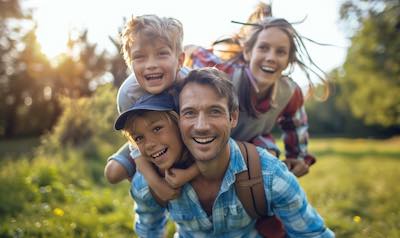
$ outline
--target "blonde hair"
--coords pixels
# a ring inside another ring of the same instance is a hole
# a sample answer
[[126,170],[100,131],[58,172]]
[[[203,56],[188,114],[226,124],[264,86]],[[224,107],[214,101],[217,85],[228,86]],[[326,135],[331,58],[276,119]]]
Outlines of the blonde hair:
[[159,40],[164,41],[178,56],[183,50],[182,44],[183,40],[183,27],[180,21],[176,19],[168,17],[159,17],[155,15],[141,15],[143,16],[132,17],[130,21],[127,22],[121,35],[122,45],[122,51],[124,59],[128,67],[131,67],[132,63],[131,52],[132,54],[132,49],[139,35],[150,41]]

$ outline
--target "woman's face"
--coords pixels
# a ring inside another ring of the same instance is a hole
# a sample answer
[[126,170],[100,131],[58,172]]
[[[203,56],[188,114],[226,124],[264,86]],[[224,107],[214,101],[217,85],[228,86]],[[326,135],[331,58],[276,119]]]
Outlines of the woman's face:
[[161,170],[165,170],[171,168],[175,162],[176,162],[182,157],[183,145],[178,126],[169,118],[165,112],[149,111],[135,117],[132,129],[132,137],[136,143],[142,155],[148,160],[156,165]]
[[261,92],[265,91],[277,81],[281,76],[283,70],[287,67],[289,62],[290,44],[288,35],[283,31],[277,27],[272,27],[264,29],[260,32],[254,45],[252,48],[244,52],[245,59],[249,62],[249,66],[252,73],[256,80],[257,85]]

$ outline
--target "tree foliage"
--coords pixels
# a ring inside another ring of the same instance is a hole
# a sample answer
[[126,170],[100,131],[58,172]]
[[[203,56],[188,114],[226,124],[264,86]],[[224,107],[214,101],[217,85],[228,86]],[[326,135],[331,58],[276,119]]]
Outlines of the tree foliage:
[[87,29],[80,32],[72,32],[68,42],[68,51],[58,56],[57,60],[51,62],[42,52],[36,36],[36,25],[31,17],[31,9],[23,9],[23,2],[18,0],[8,0],[0,2],[0,59],[0,108],[0,137],[12,138],[19,135],[38,134],[50,129],[61,112],[58,100],[59,96],[66,96],[76,98],[91,95],[97,86],[106,82],[104,75],[109,69],[110,65],[106,51],[99,51],[96,44],[89,42]]
[[400,3],[396,1],[373,0],[365,1],[347,1],[342,5],[341,12],[342,20],[352,26],[350,27],[358,26],[351,39],[351,43],[343,69],[344,71],[343,75],[339,81],[343,90],[343,96],[348,100],[351,111],[356,117],[361,119],[366,123],[372,125],[379,125],[387,127],[394,126],[400,126],[400,33],[398,28],[400,13]]

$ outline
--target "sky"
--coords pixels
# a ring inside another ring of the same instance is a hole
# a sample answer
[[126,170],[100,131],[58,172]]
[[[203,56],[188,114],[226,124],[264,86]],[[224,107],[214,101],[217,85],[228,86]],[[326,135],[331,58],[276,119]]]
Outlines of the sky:
[[[52,57],[64,51],[69,30],[77,29],[81,30],[85,28],[89,29],[89,41],[98,43],[99,47],[111,51],[115,50],[107,36],[118,36],[118,28],[122,26],[124,17],[128,18],[134,15],[155,14],[162,16],[173,17],[181,21],[184,27],[184,44],[193,44],[207,47],[212,42],[220,37],[232,34],[238,31],[240,25],[231,23],[232,20],[244,22],[260,0],[128,0],[28,0],[29,4],[35,8],[34,17],[38,24],[38,39],[45,54]],[[307,48],[313,59],[323,70],[327,72],[341,65],[345,59],[348,42],[338,25],[338,14],[341,0],[276,0],[272,2],[273,16],[285,18],[290,22],[297,22],[307,17],[303,23],[295,25],[296,30],[302,35],[322,43],[328,43],[336,45],[335,47],[329,46],[320,46],[313,44],[306,44]]]

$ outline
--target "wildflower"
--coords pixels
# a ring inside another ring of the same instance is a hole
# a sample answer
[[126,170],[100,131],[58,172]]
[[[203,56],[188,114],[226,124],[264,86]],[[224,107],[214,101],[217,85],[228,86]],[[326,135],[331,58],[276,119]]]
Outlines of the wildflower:
[[359,216],[355,216],[354,215],[353,220],[355,223],[360,223],[361,221],[361,217]]
[[63,216],[64,215],[64,211],[60,208],[57,208],[53,209],[53,214],[57,216]]

